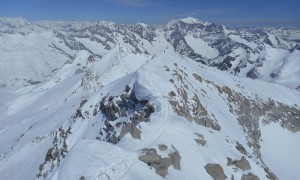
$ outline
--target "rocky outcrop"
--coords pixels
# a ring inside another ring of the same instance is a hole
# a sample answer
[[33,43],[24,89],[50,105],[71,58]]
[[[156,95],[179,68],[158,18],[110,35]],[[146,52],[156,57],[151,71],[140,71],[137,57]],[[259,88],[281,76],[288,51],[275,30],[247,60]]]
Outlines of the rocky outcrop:
[[181,163],[181,157],[179,153],[173,145],[172,147],[174,151],[173,153],[168,154],[168,157],[162,157],[162,156],[158,154],[156,149],[143,149],[143,151],[141,155],[139,156],[139,160],[145,163],[149,166],[154,168],[155,169],[157,174],[163,177],[166,177],[168,173],[168,167],[172,165],[175,169],[180,170],[181,170],[181,166],[180,161]]
[[235,146],[238,151],[243,154],[246,155],[248,154],[246,150],[243,146],[244,145],[242,145],[238,142],[236,142],[236,146]]
[[249,161],[245,158],[247,157],[243,156],[240,160],[234,160],[234,161],[230,158],[226,158],[228,159],[228,163],[226,164],[229,166],[234,165],[238,168],[244,171],[252,169],[251,168]]
[[215,180],[225,180],[227,178],[222,167],[218,164],[208,164],[203,168],[205,168],[208,174]]
[[133,124],[128,124],[130,125],[126,125],[122,127],[121,132],[119,136],[120,140],[125,134],[130,133],[131,136],[136,139],[141,139],[141,131]]
[[260,178],[258,176],[254,175],[251,173],[247,174],[243,174],[242,178],[240,179],[243,180],[260,180]]
[[[133,138],[137,139],[141,139],[141,132],[137,126],[140,122],[148,122],[150,116],[155,110],[153,105],[146,100],[142,100],[140,101],[136,98],[135,93],[130,86],[126,86],[124,93],[119,96],[108,96],[108,95],[101,100],[99,109],[105,118],[104,121],[105,127],[100,130],[100,136],[98,139],[110,142],[116,144],[125,134],[130,133]],[[123,118],[123,120],[117,122],[118,118]],[[94,115],[99,112],[95,109]]]
[[36,177],[36,178],[40,178],[41,177],[46,178],[55,168],[59,166],[62,159],[63,158],[65,158],[68,152],[68,146],[66,141],[69,135],[72,134],[71,129],[71,127],[70,127],[66,130],[65,130],[61,127],[54,133],[53,146],[50,148],[49,148],[45,156],[45,160],[39,167],[39,171]]
[[180,170],[181,170],[181,166],[180,161],[181,163],[181,157],[178,151],[177,150],[174,152],[169,154],[169,155],[171,162],[172,165],[175,169]]
[[195,133],[196,134],[198,138],[196,139],[195,140],[198,145],[200,145],[205,146],[207,142],[204,138],[205,137],[201,134]]
[[[207,110],[201,102],[197,94],[195,93],[191,98],[188,94],[189,88],[193,88],[193,86],[187,81],[188,75],[181,69],[175,65],[176,69],[177,70],[173,70],[173,77],[177,79],[182,85],[179,87],[174,84],[175,90],[176,88],[176,94],[174,91],[170,91],[169,94],[168,100],[170,104],[173,109],[178,115],[183,117],[190,122],[191,122],[195,121],[197,124],[220,132],[221,128],[217,122],[217,121]],[[193,74],[193,77],[200,82],[202,82],[203,78],[196,74]]]
[[167,151],[168,150],[168,146],[164,145],[165,144],[161,144],[159,145],[158,146],[159,150],[162,151]]
[[258,73],[256,69],[257,68],[254,68],[252,69],[248,72],[246,76],[253,79],[258,79],[259,78]]
[[245,133],[247,133],[250,137],[248,145],[256,149],[258,157],[260,155],[259,151],[260,147],[259,143],[261,136],[261,134],[259,125],[260,117],[264,117],[261,121],[266,124],[270,124],[271,122],[278,123],[284,128],[288,129],[292,132],[296,132],[300,131],[300,108],[296,106],[288,106],[283,104],[279,102],[276,102],[270,99],[266,102],[258,98],[250,99],[244,96],[243,94],[234,92],[228,87],[224,86],[222,87],[215,85],[218,89],[221,94],[225,95],[224,98],[229,102],[230,112],[236,115],[239,122]]

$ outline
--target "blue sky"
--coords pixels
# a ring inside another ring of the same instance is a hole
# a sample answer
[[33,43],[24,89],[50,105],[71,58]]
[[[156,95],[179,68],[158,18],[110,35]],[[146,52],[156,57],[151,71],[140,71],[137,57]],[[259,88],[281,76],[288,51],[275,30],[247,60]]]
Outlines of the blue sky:
[[165,23],[172,19],[176,19],[191,16],[200,19],[217,23],[238,26],[265,25],[279,26],[281,25],[288,26],[286,25],[300,26],[300,0],[0,0],[0,16],[7,17],[23,17],[30,20],[60,20],[83,21],[89,21],[110,20],[118,22],[127,23],[144,22],[150,24],[160,24]]

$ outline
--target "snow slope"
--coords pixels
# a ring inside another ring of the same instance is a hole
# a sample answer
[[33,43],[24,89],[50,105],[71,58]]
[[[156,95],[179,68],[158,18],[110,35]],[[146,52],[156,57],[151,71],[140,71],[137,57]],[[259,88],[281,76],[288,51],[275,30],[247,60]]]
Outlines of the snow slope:
[[279,179],[295,179],[300,176],[298,172],[299,158],[298,153],[300,149],[299,143],[289,144],[290,140],[296,142],[300,139],[300,133],[294,134],[281,128],[278,124],[271,124],[267,126],[262,125],[262,137],[263,135],[262,144],[262,156],[264,160],[274,172],[278,171],[277,175]]
[[206,42],[200,39],[192,37],[193,36],[186,36],[185,39],[188,45],[193,48],[194,51],[200,55],[206,58],[211,59],[215,58],[219,56],[219,54],[218,50],[213,48]]
[[[290,119],[282,117],[280,122],[267,114],[260,116],[258,123],[266,123],[255,125],[257,120],[243,120],[243,112],[239,112],[236,102],[243,103],[254,100],[257,106],[261,108],[271,100],[283,106],[281,114],[299,112],[300,100],[299,93],[281,85],[232,76],[213,68],[207,67],[179,56],[171,49],[153,58],[140,56],[134,56],[116,48],[110,55],[94,61],[89,61],[90,54],[86,51],[78,53],[74,60],[57,71],[55,76],[60,77],[60,81],[48,87],[47,82],[36,85],[14,90],[6,88],[1,89],[2,114],[0,118],[1,123],[0,128],[1,153],[0,170],[1,177],[7,179],[78,179],[82,177],[89,179],[170,179],[212,179],[204,167],[209,163],[219,164],[223,169],[226,176],[239,179],[244,175],[250,173],[264,179],[269,175],[273,173],[281,179],[297,179],[300,175],[293,167],[297,167],[297,150],[299,125]],[[132,112],[128,110],[128,117],[122,116],[112,121],[106,114],[99,110],[99,104],[106,96],[117,97],[124,93],[127,84],[133,89],[136,99],[136,103],[143,100],[154,106],[155,110],[146,121],[139,121],[134,132],[140,132],[140,139],[127,132],[117,143],[111,143],[105,134],[101,134],[102,130],[106,128],[106,123],[110,123],[114,131],[105,131],[110,137],[114,132],[118,136],[126,125],[122,122],[131,123]],[[172,153],[179,154],[179,165],[175,164],[162,169],[168,171],[165,176],[157,174],[156,166],[145,163],[139,159],[145,150],[156,149],[157,154],[166,159],[170,158]],[[284,146],[278,147],[278,153],[282,153],[288,148],[294,154],[295,158],[292,162],[289,156],[281,160],[272,158],[274,145],[270,146],[275,141],[270,135],[275,132],[282,132],[285,142]],[[113,78],[99,78],[104,82],[101,87],[94,83],[94,79],[89,79],[88,83],[94,91],[87,91],[81,83],[89,71],[95,71],[100,74],[114,73]],[[243,170],[228,164],[228,158],[239,160],[244,156],[249,163],[252,169]],[[257,140],[247,123],[261,131],[261,135]],[[89,68],[81,73],[75,74],[79,62]],[[159,145],[166,145],[168,150],[160,150]],[[205,140],[204,146],[198,143],[200,139]],[[251,144],[261,144],[261,149]],[[297,133],[291,132],[295,125]],[[237,144],[245,150],[236,149]],[[235,103],[229,98],[237,98]],[[117,122],[123,124],[118,129]],[[283,122],[292,123],[292,127]],[[114,54],[119,57],[116,62]],[[257,116],[250,111],[250,115]],[[18,174],[13,172],[18,169]],[[230,87],[229,91],[224,87]],[[273,113],[270,108],[268,112]],[[291,168],[280,168],[284,166]]]

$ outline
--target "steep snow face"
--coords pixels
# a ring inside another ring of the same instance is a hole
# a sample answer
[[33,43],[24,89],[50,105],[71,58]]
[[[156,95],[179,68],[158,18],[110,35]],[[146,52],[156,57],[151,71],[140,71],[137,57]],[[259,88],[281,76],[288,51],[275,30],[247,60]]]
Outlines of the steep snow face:
[[231,34],[230,36],[229,34],[229,38],[236,42],[241,43],[239,44],[243,44],[251,48],[251,49],[255,49],[257,48],[257,44],[253,43],[255,42],[250,42],[244,39],[243,39],[238,35]]
[[[181,58],[172,48],[154,57],[147,55],[135,55],[125,48],[117,47],[101,58],[84,50],[78,51],[73,58],[55,72],[53,78],[44,83],[19,89],[0,88],[1,97],[0,138],[0,175],[6,179],[84,179],[185,179],[210,179],[215,176],[240,178],[247,176],[273,179],[299,177],[298,172],[291,167],[282,169],[277,159],[272,159],[269,153],[275,147],[267,145],[274,140],[269,136],[274,130],[274,123],[277,130],[286,132],[285,148],[297,150],[299,142],[298,134],[300,130],[299,120],[300,106],[299,92],[281,85],[232,76],[224,72],[200,64],[187,58]],[[222,168],[221,172],[212,173],[211,168]],[[20,173],[12,173],[18,169]],[[282,163],[288,162],[288,157]]]
[[219,53],[217,49],[213,48],[206,42],[199,38],[195,38],[192,36],[189,35],[185,37],[185,39],[187,43],[194,51],[195,52],[203,57],[208,59],[212,59],[218,57],[219,55]]

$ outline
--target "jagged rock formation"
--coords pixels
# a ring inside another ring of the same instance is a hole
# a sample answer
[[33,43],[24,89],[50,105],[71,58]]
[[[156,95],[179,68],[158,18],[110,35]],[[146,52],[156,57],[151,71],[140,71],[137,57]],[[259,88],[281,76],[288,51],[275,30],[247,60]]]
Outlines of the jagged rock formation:
[[176,170],[181,170],[181,166],[180,161],[181,161],[181,157],[179,153],[175,148],[173,145],[172,147],[174,151],[175,152],[173,152],[167,155],[169,156],[165,158],[162,158],[162,156],[158,154],[156,149],[143,149],[143,151],[141,155],[139,156],[139,160],[145,163],[147,163],[148,166],[153,167],[156,171],[156,173],[163,177],[166,177],[168,173],[168,169],[171,164]]
[[[140,136],[141,131],[136,127],[140,122],[147,122],[150,116],[155,110],[153,106],[147,101],[140,101],[136,99],[135,94],[131,87],[127,85],[125,90],[123,94],[117,97],[107,96],[102,99],[100,103],[100,109],[103,114],[105,118],[104,121],[105,127],[100,130],[101,137],[99,137],[100,140],[104,140],[113,143],[117,143],[125,134],[130,133],[133,138],[137,139],[141,139]],[[124,117],[128,120],[115,121],[119,119]],[[118,129],[122,129],[121,130],[117,136]]]
[[68,151],[68,146],[66,141],[68,137],[68,135],[72,134],[71,129],[71,127],[70,127],[65,131],[64,129],[60,128],[55,133],[53,141],[53,147],[49,148],[47,152],[45,157],[45,161],[39,166],[39,171],[36,178],[42,178],[40,177],[46,178],[54,169],[55,168],[59,166],[62,159],[63,157],[64,159]]
[[252,169],[251,168],[251,167],[248,161],[245,157],[244,155],[240,160],[234,160],[234,161],[230,158],[228,158],[228,162],[227,165],[229,166],[234,165],[238,168],[244,171]]
[[199,145],[205,146],[207,142],[204,138],[205,137],[201,134],[195,133],[197,135],[198,139],[195,139],[196,143]]
[[242,180],[260,180],[260,178],[255,175],[254,175],[250,173],[248,174],[244,175],[246,174],[244,174],[241,179]]

